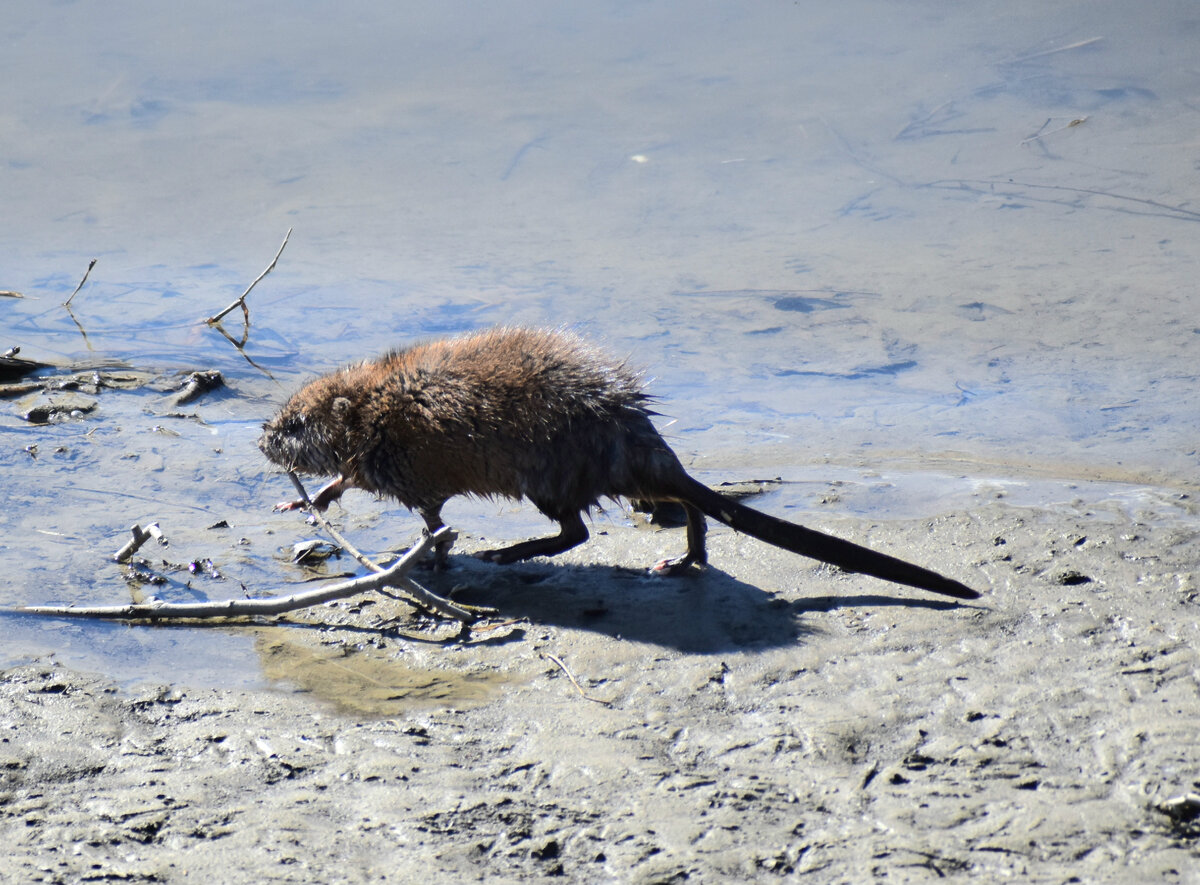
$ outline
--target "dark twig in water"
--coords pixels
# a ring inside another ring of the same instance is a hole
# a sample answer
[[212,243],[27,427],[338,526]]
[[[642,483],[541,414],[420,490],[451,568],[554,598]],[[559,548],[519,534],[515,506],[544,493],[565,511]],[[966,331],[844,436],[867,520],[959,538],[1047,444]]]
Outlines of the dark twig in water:
[[[448,527],[431,535],[427,534],[397,562],[383,572],[288,596],[195,603],[171,604],[152,599],[148,602],[117,606],[80,607],[74,606],[25,606],[14,609],[16,613],[61,617],[76,617],[110,619],[165,619],[176,618],[205,619],[278,614],[389,587],[399,587],[418,596],[426,592],[406,576],[437,542],[447,540],[451,533]],[[466,623],[474,619],[472,615],[463,612]]]
[[245,361],[267,377],[273,379],[273,376],[269,370],[255,362],[244,350],[246,344],[248,340],[249,331],[248,327],[244,327],[240,340],[235,340],[218,322],[211,326],[236,348]]
[[81,280],[75,289],[63,305],[68,307],[75,296],[78,293],[85,283],[91,271],[97,262],[98,258],[92,258]]
[[287,243],[293,230],[289,228],[281,245],[275,256],[266,268],[247,288],[238,299],[214,316],[207,318],[204,322],[210,325],[215,325],[226,315],[240,306],[243,312],[244,320],[248,327],[249,321],[249,313],[245,300],[255,286],[268,274],[273,270]]
[[63,304],[64,308],[66,312],[76,326],[82,337],[89,351],[93,350],[93,349],[85,329],[75,316],[73,312],[70,308],[69,304]]
[[559,667],[568,678],[581,696],[585,699],[606,706],[611,706],[612,702],[594,697],[587,694],[562,660],[553,654],[546,652],[539,652],[540,656],[552,662]]

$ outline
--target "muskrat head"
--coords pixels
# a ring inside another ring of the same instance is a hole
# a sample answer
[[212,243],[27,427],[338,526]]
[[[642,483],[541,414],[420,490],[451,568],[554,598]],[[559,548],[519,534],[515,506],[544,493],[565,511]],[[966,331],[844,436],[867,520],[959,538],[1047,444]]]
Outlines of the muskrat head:
[[352,405],[345,396],[313,397],[313,388],[319,381],[295,394],[276,416],[263,425],[264,432],[257,444],[268,459],[286,470],[294,470],[311,474],[333,476],[343,473],[349,459],[347,440],[347,418]]

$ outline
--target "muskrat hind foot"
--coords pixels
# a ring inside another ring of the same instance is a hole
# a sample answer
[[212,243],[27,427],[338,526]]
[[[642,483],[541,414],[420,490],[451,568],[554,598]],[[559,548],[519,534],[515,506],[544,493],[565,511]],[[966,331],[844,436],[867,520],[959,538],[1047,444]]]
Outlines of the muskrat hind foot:
[[650,575],[671,577],[692,576],[696,575],[707,569],[707,563],[699,560],[688,554],[679,557],[662,559],[649,569]]

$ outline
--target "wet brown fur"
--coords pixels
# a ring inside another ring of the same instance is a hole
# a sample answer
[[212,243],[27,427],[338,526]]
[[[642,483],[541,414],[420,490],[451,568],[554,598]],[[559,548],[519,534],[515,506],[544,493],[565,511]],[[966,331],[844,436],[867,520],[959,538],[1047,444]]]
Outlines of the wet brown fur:
[[336,478],[313,499],[322,508],[352,487],[387,496],[420,513],[431,531],[441,527],[442,504],[457,495],[527,499],[561,527],[557,536],[526,541],[482,555],[501,562],[557,553],[583,542],[589,535],[582,517],[604,497],[681,502],[688,516],[688,554],[660,568],[676,572],[706,561],[704,513],[763,540],[843,567],[962,598],[974,598],[977,593],[936,573],[761,513],[722,496],[691,478],[653,425],[640,375],[569,334],[542,330],[499,328],[459,338],[418,344],[320,377],[299,390],[265,427],[259,446],[269,459],[287,469]]

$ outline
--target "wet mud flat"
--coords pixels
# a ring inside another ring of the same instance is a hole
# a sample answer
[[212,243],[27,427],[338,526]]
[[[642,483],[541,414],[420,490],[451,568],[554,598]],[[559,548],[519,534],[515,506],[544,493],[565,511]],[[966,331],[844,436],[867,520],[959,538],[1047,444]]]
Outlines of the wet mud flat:
[[[348,600],[278,622],[227,628],[252,632],[271,689],[190,688],[183,684],[126,686],[42,659],[0,675],[0,831],[13,881],[628,881],[633,882],[810,881],[1194,881],[1200,862],[1200,703],[1195,564],[1200,532],[1189,520],[1149,521],[1103,509],[1074,513],[993,503],[932,519],[883,523],[847,520],[830,527],[846,537],[937,566],[988,591],[978,604],[961,605],[825,568],[725,531],[713,531],[712,570],[692,580],[651,579],[640,570],[678,535],[613,527],[557,561],[497,568],[462,557],[429,584],[464,601],[494,605],[516,626],[464,642],[416,635],[411,610],[390,600]],[[464,536],[462,550],[486,546],[486,539]]]

